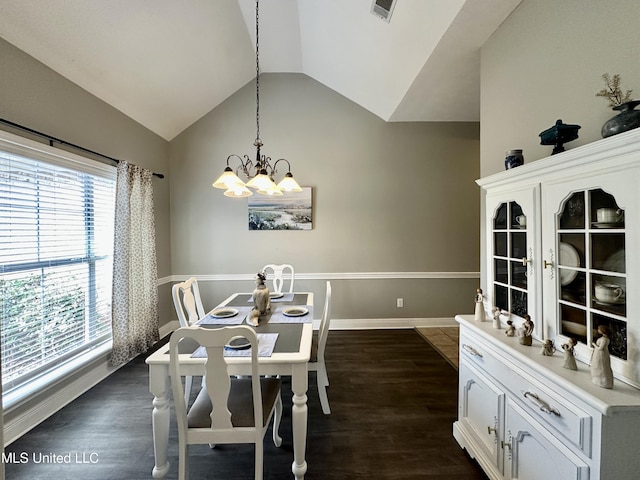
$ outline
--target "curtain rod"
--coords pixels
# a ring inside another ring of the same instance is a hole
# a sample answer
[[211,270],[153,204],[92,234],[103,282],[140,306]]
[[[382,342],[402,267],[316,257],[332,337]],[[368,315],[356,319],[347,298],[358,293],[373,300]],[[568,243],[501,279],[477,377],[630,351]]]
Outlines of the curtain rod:
[[[121,160],[111,157],[89,149],[77,145],[38,131],[10,121],[5,119],[0,118],[0,123],[3,123],[12,127],[18,129],[43,137],[49,140],[49,145],[55,148],[54,142],[74,148],[84,152],[104,158],[120,164]],[[153,175],[163,180],[164,174],[153,172]]]

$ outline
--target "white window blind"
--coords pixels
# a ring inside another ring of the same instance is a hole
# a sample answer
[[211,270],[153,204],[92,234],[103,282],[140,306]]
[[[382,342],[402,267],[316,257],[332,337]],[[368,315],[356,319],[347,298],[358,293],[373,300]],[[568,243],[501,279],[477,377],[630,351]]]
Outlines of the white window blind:
[[115,168],[4,133],[0,136],[0,277],[2,377],[4,395],[31,382],[36,382],[78,356],[111,340],[111,301]]

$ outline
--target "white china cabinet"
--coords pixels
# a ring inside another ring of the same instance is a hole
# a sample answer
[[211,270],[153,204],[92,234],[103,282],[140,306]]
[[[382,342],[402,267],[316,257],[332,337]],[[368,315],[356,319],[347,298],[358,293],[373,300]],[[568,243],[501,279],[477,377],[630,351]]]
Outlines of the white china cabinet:
[[[640,457],[633,448],[640,440],[640,196],[640,128],[478,180],[486,193],[484,229],[487,243],[482,267],[482,282],[488,319],[493,305],[504,311],[501,330],[493,329],[490,322],[475,322],[472,316],[457,316],[460,326],[459,416],[454,425],[454,437],[480,463],[491,479],[528,479],[555,478],[584,480],[633,479],[640,470]],[[613,390],[600,388],[591,382],[589,367],[592,349],[600,324],[610,328],[610,351],[615,380]],[[518,329],[526,313],[535,323],[534,343],[531,347],[520,345],[517,337],[506,337],[504,323],[509,317]],[[563,368],[563,352],[561,345],[574,338],[578,372]],[[558,351],[552,356],[541,355],[542,340],[552,339]]]

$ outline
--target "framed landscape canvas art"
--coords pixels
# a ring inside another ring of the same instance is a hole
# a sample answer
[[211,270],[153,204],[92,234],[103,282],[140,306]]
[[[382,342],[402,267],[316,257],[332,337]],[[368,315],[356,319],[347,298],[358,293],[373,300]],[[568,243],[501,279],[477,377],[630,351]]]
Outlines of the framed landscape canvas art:
[[280,196],[254,195],[248,198],[248,220],[249,230],[312,230],[312,187],[303,187],[302,192],[286,193]]

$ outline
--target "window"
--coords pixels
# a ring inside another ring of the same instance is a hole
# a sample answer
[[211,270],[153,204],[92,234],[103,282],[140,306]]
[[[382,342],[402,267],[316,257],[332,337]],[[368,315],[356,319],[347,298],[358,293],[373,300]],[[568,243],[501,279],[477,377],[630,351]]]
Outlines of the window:
[[38,387],[46,381],[55,381],[55,373],[80,356],[107,346],[111,340],[111,301],[115,168],[3,133],[0,139],[0,307],[3,394],[5,398],[25,386]]

